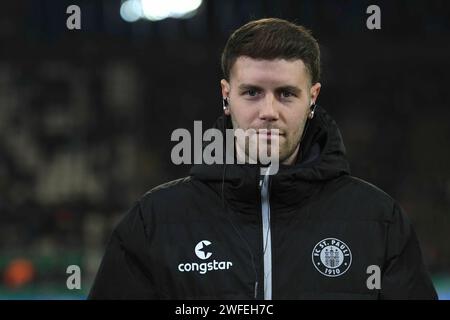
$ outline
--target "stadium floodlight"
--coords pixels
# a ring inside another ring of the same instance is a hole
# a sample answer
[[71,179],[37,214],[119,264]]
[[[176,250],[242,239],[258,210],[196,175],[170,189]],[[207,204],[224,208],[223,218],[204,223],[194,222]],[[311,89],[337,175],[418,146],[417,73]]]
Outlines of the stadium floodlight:
[[123,20],[127,21],[128,22],[134,22],[138,20],[143,16],[141,3],[140,0],[125,0],[127,1],[123,2],[120,8],[120,14]]
[[202,0],[163,0],[165,1],[157,0],[127,0],[122,3],[120,10],[120,14],[123,19],[128,22],[134,22],[142,18],[152,21],[159,21],[170,17],[175,18],[187,19],[193,16],[202,3]]

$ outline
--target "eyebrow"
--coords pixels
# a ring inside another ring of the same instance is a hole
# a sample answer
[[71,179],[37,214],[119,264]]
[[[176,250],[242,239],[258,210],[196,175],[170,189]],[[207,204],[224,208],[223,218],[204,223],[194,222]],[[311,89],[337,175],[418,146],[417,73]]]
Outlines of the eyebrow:
[[[301,89],[295,86],[290,85],[286,85],[284,86],[278,87],[274,90],[279,91],[288,91],[293,93],[297,95],[299,95],[302,91]],[[241,84],[237,87],[241,90],[262,90],[264,89],[256,85],[248,84]]]
[[255,89],[260,90],[264,90],[260,87],[255,85],[247,84],[240,84],[238,88],[241,90],[248,90],[252,89],[253,90]]
[[284,86],[276,88],[277,91],[287,91],[291,92],[296,95],[301,95],[299,94],[303,91],[301,89],[295,86],[287,85],[285,86]]

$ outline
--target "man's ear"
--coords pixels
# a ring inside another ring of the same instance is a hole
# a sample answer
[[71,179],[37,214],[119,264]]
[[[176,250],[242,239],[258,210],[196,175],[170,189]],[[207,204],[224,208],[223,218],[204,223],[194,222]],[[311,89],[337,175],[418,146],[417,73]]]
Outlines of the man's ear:
[[[230,89],[230,85],[228,81],[226,79],[222,79],[220,82],[221,85],[222,97],[224,100],[225,98],[229,100]],[[225,109],[224,108],[224,113],[229,116],[230,114],[230,112],[229,107]]]
[[311,87],[310,92],[311,101],[312,103],[316,103],[316,101],[320,92],[321,86],[322,85],[318,82]]

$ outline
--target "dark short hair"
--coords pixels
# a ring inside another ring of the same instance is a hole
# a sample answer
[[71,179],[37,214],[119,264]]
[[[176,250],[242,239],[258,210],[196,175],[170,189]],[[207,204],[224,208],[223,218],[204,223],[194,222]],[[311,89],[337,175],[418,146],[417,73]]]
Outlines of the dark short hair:
[[310,31],[303,27],[282,19],[274,18],[267,18],[249,22],[236,30],[232,34],[229,38],[223,51],[221,61],[222,69],[225,79],[229,80],[231,70],[237,58],[241,56],[247,56],[254,59],[264,59],[268,60],[279,59],[292,60],[301,59],[305,65],[310,76],[312,84],[318,82],[320,77],[320,49],[317,41],[312,35]]

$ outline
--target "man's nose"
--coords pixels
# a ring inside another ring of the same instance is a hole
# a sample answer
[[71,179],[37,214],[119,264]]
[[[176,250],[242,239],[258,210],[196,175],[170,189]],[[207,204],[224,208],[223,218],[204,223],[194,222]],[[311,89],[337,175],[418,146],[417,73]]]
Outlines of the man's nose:
[[276,103],[275,99],[273,95],[267,95],[263,102],[262,103],[260,110],[259,116],[261,120],[269,121],[273,121],[277,120],[279,116],[275,104]]

